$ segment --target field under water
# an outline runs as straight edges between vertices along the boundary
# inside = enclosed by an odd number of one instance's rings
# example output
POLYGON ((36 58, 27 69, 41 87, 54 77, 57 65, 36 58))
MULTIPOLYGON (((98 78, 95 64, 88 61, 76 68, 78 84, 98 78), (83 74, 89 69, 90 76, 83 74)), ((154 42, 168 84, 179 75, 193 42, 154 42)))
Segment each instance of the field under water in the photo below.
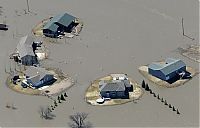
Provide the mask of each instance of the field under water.
POLYGON ((176 50, 177 48, 187 44, 192 44, 199 43, 199 17, 199 1, 195 0, 135 0, 38 0, 29 0, 29 4, 31 13, 24 15, 24 9, 27 9, 26 0, 0 0, 1 11, 0 22, 6 21, 9 26, 9 31, 0 31, 0 126, 4 127, 8 126, 29 127, 27 126, 50 127, 68 127, 69 115, 78 112, 85 112, 89 114, 88 120, 96 127, 140 127, 145 126, 152 127, 161 126, 166 127, 171 126, 175 127, 182 126, 190 127, 199 125, 199 74, 184 85, 176 88, 165 88, 157 86, 145 79, 138 71, 139 66, 170 57, 179 58, 183 60, 187 65, 197 69, 199 68, 199 64, 188 59, 180 55, 176 50), (68 96, 67 101, 59 105, 54 112, 57 117, 52 120, 47 120, 41 119, 38 113, 39 107, 51 104, 53 102, 46 97, 25 95, 14 92, 5 85, 7 75, 4 71, 5 67, 9 65, 9 56, 14 50, 20 38, 31 32, 31 29, 38 23, 44 19, 63 12, 66 12, 81 19, 84 23, 83 29, 79 36, 71 39, 61 39, 54 43, 46 43, 50 53, 50 59, 44 62, 46 65, 62 69, 64 73, 69 74, 78 83, 68 90, 68 96), (86 103, 84 99, 85 92, 91 81, 111 73, 126 73, 140 84, 144 78, 147 83, 148 82, 151 89, 165 99, 182 113, 178 115, 158 100, 146 92, 136 104, 131 102, 123 105, 111 106, 93 106, 86 103), (195 41, 182 36, 181 22, 182 16, 184 19, 185 33, 195 38, 195 41), (5 107, 7 103, 14 103, 17 108, 16 110, 9 109, 5 107))

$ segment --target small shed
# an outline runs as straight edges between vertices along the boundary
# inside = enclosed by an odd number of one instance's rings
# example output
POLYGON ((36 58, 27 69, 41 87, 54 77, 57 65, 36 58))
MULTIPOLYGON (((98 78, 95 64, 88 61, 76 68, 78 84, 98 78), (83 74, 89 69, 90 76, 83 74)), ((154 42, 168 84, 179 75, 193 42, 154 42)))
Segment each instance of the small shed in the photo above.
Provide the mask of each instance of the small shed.
POLYGON ((47 53, 43 50, 38 49, 36 50, 35 51, 35 55, 36 55, 38 60, 42 60, 46 58, 47 57, 47 53))
POLYGON ((45 36, 55 38, 62 34, 64 34, 64 32, 66 32, 70 33, 72 30, 72 29, 76 23, 75 22, 76 17, 75 19, 75 17, 71 15, 66 13, 63 13, 55 16, 51 19, 50 20, 43 28, 43 33, 45 36))
POLYGON ((113 80, 128 80, 128 78, 126 74, 113 74, 109 75, 111 76, 113 80))

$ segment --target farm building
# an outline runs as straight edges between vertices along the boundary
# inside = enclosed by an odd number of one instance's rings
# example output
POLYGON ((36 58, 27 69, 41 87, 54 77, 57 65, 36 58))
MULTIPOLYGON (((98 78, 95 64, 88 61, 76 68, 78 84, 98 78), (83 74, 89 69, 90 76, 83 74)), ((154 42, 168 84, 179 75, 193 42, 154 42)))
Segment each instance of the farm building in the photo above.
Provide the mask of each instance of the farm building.
POLYGON ((47 23, 43 28, 43 33, 45 36, 55 38, 59 36, 60 35, 64 35, 64 32, 71 33, 74 26, 79 25, 75 22, 76 20, 77 19, 73 16, 69 14, 65 13, 62 14, 60 14, 55 16, 48 22, 47 23))
POLYGON ((107 82, 100 81, 99 86, 100 93, 101 97, 108 98, 116 99, 125 98, 129 98, 129 92, 133 91, 133 87, 128 80, 120 80, 122 81, 118 80, 119 81, 115 80, 114 81, 106 83, 107 82))
POLYGON ((186 65, 182 60, 170 58, 168 58, 164 61, 166 62, 157 62, 153 63, 148 66, 148 73, 162 80, 167 81, 171 79, 172 79, 177 76, 181 73, 187 72, 186 71, 186 65))
POLYGON ((24 81, 22 84, 22 86, 25 87, 30 86, 34 88, 39 88, 49 84, 50 83, 54 81, 55 81, 54 75, 48 71, 43 68, 36 67, 32 66, 30 66, 24 73, 24 74, 26 77, 25 83, 24 81))
POLYGON ((14 60, 21 63, 21 64, 29 66, 33 65, 38 64, 38 61, 36 56, 34 52, 34 48, 35 49, 33 44, 34 44, 33 38, 29 36, 25 36, 21 38, 18 44, 16 49, 16 53, 14 57, 14 60))

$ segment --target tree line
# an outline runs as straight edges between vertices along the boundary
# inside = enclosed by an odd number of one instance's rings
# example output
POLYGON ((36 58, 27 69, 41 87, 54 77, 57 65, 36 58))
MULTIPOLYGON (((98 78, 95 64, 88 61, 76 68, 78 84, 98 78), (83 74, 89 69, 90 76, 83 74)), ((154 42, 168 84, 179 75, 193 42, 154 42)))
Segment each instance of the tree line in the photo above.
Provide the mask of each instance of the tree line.
POLYGON ((180 114, 179 109, 178 111, 178 107, 177 109, 173 106, 170 104, 166 102, 168 101, 163 99, 165 98, 159 96, 161 95, 158 94, 156 95, 149 87, 148 83, 145 83, 144 79, 142 82, 142 88, 146 89, 144 90, 151 93, 149 94, 151 94, 163 103, 165 103, 163 104, 167 106, 171 109, 173 110, 171 111, 176 111, 177 114, 180 114))

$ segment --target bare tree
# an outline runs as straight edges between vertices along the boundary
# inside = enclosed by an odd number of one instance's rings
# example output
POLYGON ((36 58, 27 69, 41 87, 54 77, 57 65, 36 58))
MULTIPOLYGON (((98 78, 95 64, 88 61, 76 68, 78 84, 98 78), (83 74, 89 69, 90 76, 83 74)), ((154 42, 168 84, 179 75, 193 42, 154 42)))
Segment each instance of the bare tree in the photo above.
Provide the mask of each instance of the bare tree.
POLYGON ((41 118, 45 117, 44 116, 44 110, 45 112, 44 107, 40 106, 38 113, 39 113, 41 118))
POLYGON ((12 68, 12 65, 11 60, 10 62, 9 60, 10 63, 9 67, 10 65, 9 72, 10 70, 10 74, 13 78, 14 72, 12 68))
POLYGON ((13 103, 12 104, 11 108, 14 110, 18 109, 17 108, 13 103))
POLYGON ((54 118, 56 116, 52 114, 52 110, 48 107, 44 107, 40 106, 39 111, 38 111, 41 118, 48 119, 49 119, 49 120, 54 118))
POLYGON ((70 127, 73 128, 91 128, 92 126, 92 125, 89 121, 85 122, 86 118, 87 120, 88 114, 83 112, 81 113, 77 113, 73 115, 70 115, 69 117, 71 121, 69 124, 70 127))
POLYGON ((5 67, 5 73, 8 73, 9 75, 9 71, 7 71, 6 65, 5 67))

